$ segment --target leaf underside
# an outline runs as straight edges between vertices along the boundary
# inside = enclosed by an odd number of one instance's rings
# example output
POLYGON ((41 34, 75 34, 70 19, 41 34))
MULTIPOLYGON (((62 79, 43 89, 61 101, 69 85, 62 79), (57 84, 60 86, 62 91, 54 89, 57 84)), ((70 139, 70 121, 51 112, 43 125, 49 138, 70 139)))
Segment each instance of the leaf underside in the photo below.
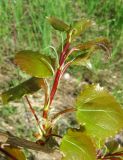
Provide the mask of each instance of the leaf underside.
POLYGON ((46 56, 38 52, 34 52, 29 50, 24 50, 26 51, 21 51, 17 53, 16 53, 14 62, 24 71, 28 74, 34 77, 43 78, 45 78, 53 76, 54 72, 52 62, 53 64, 54 59, 48 56, 46 56))
POLYGON ((12 88, 7 91, 3 92, 1 95, 3 103, 4 104, 8 103, 9 102, 14 100, 19 99, 24 95, 29 94, 31 94, 39 90, 40 89, 42 88, 40 87, 44 87, 45 83, 44 81, 46 81, 42 78, 38 78, 32 77, 34 78, 30 78, 30 79, 25 81, 17 86, 12 88))
POLYGON ((62 142, 60 148, 60 149, 63 153, 64 156, 63 156, 62 160, 93 160, 91 159, 96 160, 96 153, 95 148, 92 141, 90 137, 85 134, 84 132, 76 130, 77 131, 69 130, 68 130, 67 134, 63 137, 62 142))
POLYGON ((98 145, 102 143, 104 143, 105 139, 110 136, 113 136, 119 131, 123 128, 123 111, 121 107, 116 101, 113 96, 109 94, 107 90, 104 89, 98 85, 87 85, 78 97, 76 102, 76 106, 77 110, 76 115, 79 123, 84 124, 86 129, 87 133, 94 138, 98 145))

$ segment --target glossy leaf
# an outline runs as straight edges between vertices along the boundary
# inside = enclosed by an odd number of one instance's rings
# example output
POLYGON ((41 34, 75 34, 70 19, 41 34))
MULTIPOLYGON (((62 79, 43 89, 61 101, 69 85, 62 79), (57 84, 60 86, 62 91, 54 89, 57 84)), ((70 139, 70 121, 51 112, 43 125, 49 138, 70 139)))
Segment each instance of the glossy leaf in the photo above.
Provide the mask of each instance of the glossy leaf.
POLYGON ((64 156, 62 160, 96 160, 96 151, 94 146, 90 137, 85 134, 84 132, 80 131, 78 131, 68 130, 67 134, 63 137, 62 142, 60 148, 60 149, 63 153, 64 156))
MULTIPOLYGON (((98 38, 95 40, 91 41, 81 44, 80 44, 74 47, 77 49, 79 50, 77 51, 85 51, 85 52, 76 57, 72 64, 77 65, 82 65, 88 63, 88 62, 90 58, 95 52, 96 50, 100 49, 104 50, 107 54, 107 58, 108 57, 110 56, 109 52, 110 54, 110 49, 111 47, 109 41, 105 38, 98 38)), ((77 53, 73 53, 73 57, 75 54, 77 53)))
POLYGON ((88 28, 92 26, 92 21, 91 21, 87 19, 83 19, 79 21, 74 24, 71 28, 70 33, 71 39, 73 39, 77 37, 77 36, 81 36, 79 35, 81 34, 87 30, 88 28))
POLYGON ((53 58, 44 55, 39 53, 40 52, 35 52, 28 50, 24 50, 26 51, 21 51, 17 53, 15 57, 15 62, 14 60, 15 64, 16 64, 24 71, 34 77, 42 78, 46 78, 47 77, 53 76, 54 72, 53 67, 54 63, 55 63, 53 58))
POLYGON ((16 99, 20 99, 23 95, 30 94, 31 94, 37 91, 43 87, 44 89, 45 85, 45 81, 47 81, 41 78, 37 78, 33 77, 34 78, 29 78, 31 79, 27 80, 20 84, 15 87, 12 88, 7 91, 6 91, 1 94, 2 100, 4 104, 9 103, 7 102, 12 101, 16 99))
POLYGON ((0 149, 2 152, 3 153, 4 153, 7 158, 7 160, 26 160, 26 158, 23 151, 19 148, 15 147, 6 146, 6 147, 0 149))
POLYGON ((76 103, 77 112, 76 115, 79 123, 84 124, 85 124, 85 127, 88 134, 94 138, 97 143, 98 144, 104 143, 104 141, 107 137, 112 136, 113 136, 119 131, 123 128, 123 110, 120 106, 116 101, 113 96, 108 93, 108 91, 98 85, 87 85, 78 97, 76 103))
POLYGON ((61 31, 68 31, 70 27, 70 26, 65 23, 61 20, 58 19, 54 17, 47 17, 47 18, 49 22, 52 26, 54 29, 61 31))

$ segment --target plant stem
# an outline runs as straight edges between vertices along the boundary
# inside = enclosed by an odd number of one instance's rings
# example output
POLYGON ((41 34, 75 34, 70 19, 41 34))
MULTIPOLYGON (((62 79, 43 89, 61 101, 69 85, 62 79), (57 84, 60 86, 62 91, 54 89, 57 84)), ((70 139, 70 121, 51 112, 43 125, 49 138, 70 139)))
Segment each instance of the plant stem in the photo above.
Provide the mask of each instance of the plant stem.
POLYGON ((56 92, 59 81, 61 73, 61 69, 59 68, 57 71, 55 79, 53 85, 50 96, 50 104, 51 106, 52 101, 54 97, 55 93, 56 92))
POLYGON ((59 81, 61 76, 62 70, 62 65, 63 65, 65 60, 65 56, 70 45, 69 41, 66 41, 65 45, 64 46, 63 50, 60 55, 59 64, 59 68, 57 70, 54 81, 51 91, 49 100, 47 106, 44 107, 43 114, 43 118, 47 119, 48 115, 48 111, 50 106, 51 106, 52 102, 53 99, 57 89, 59 81))
POLYGON ((14 136, 7 132, 3 131, 0 130, 0 143, 2 147, 6 146, 7 145, 16 147, 20 147, 30 149, 37 151, 42 151, 48 153, 49 153, 50 148, 46 147, 40 145, 35 142, 30 141, 25 139, 14 136), (6 141, 3 142, 1 141, 4 136, 7 137, 6 141))
POLYGON ((68 113, 76 111, 76 109, 74 108, 68 108, 64 110, 59 112, 56 114, 55 115, 52 119, 52 121, 53 121, 60 116, 66 113, 68 113))
POLYGON ((42 130, 42 128, 40 126, 40 122, 38 118, 34 109, 33 109, 31 104, 27 96, 25 96, 25 98, 29 106, 31 111, 34 116, 38 126, 40 130, 41 132, 42 130))
POLYGON ((64 67, 61 74, 61 78, 63 76, 67 69, 71 64, 73 60, 68 62, 67 62, 64 67))
POLYGON ((107 160, 111 159, 109 160, 116 160, 118 159, 115 157, 119 157, 123 156, 123 151, 119 152, 113 153, 110 153, 106 155, 102 158, 101 156, 98 156, 97 159, 107 160), (117 159, 114 159, 115 158, 117 159))
POLYGON ((61 67, 62 65, 63 64, 65 60, 65 56, 68 49, 70 45, 69 41, 68 43, 67 41, 66 44, 65 43, 64 48, 60 55, 60 58, 59 63, 61 67))
POLYGON ((66 53, 70 45, 69 41, 68 43, 67 41, 66 44, 65 43, 64 48, 60 55, 62 56, 60 56, 59 65, 60 65, 58 69, 57 70, 55 78, 52 89, 50 95, 50 106, 51 104, 53 99, 56 91, 57 89, 57 88, 61 74, 62 66, 64 64, 65 58, 66 53))

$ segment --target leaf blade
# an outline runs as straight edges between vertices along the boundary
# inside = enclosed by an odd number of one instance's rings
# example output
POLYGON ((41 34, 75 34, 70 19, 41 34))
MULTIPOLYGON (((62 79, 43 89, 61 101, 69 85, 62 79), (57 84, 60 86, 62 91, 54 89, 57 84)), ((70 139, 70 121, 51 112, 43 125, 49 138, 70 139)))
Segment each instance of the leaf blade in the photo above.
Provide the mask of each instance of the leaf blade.
POLYGON ((86 128, 86 130, 90 136, 91 136, 96 140, 97 144, 102 143, 104 143, 104 141, 107 137, 115 135, 117 131, 121 130, 123 127, 123 117, 122 119, 123 114, 123 110, 120 106, 115 100, 113 96, 109 94, 106 90, 102 88, 98 85, 89 85, 85 87, 85 89, 80 94, 77 99, 76 104, 77 110, 76 115, 79 123, 84 123, 86 128))
POLYGON ((3 104, 7 104, 9 102, 14 100, 19 99, 23 96, 27 94, 31 94, 39 90, 40 89, 42 88, 40 87, 45 87, 45 80, 42 78, 37 78, 33 77, 29 79, 16 86, 12 88, 7 91, 3 92, 1 95, 3 103, 3 104))
POLYGON ((75 56, 76 56, 74 60, 72 63, 74 65, 83 65, 87 63, 90 59, 91 57, 95 52, 95 51, 100 49, 106 52, 107 54, 106 53, 106 58, 110 57, 110 53, 111 47, 110 43, 107 38, 103 37, 99 37, 101 38, 96 38, 95 40, 89 41, 82 44, 80 44, 74 47, 79 51, 83 51, 85 52, 77 56, 76 55, 76 53, 78 51, 76 51, 71 55, 75 56))
POLYGON ((92 141, 89 136, 88 136, 84 133, 82 131, 78 131, 68 130, 67 134, 63 137, 62 142, 60 148, 60 149, 65 155, 62 160, 69 160, 73 159, 78 160, 96 160, 96 153, 95 148, 92 141))
POLYGON ((48 21, 53 28, 59 31, 63 31, 61 32, 68 31, 70 27, 70 26, 66 24, 66 23, 59 19, 54 17, 47 17, 48 21))
POLYGON ((34 77, 43 78, 49 77, 53 76, 54 72, 54 71, 53 67, 52 62, 54 63, 52 58, 44 55, 38 52, 34 52, 30 50, 23 50, 25 51, 21 51, 17 53, 16 53, 14 62, 24 71, 28 74, 29 74, 34 77))
POLYGON ((83 19, 73 24, 73 26, 71 28, 70 32, 69 32, 71 39, 72 40, 77 37, 81 35, 79 34, 81 34, 86 31, 86 30, 92 26, 92 21, 91 21, 88 19, 83 19))

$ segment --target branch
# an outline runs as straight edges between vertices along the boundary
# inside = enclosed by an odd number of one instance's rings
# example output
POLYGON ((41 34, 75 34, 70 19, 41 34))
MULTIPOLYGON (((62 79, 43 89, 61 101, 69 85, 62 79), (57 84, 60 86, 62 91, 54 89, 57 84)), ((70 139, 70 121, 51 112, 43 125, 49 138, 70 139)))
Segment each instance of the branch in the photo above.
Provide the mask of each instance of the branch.
POLYGON ((1 148, 5 146, 9 146, 8 145, 16 147, 20 147, 29 149, 37 151, 42 151, 46 153, 52 152, 50 151, 52 150, 45 145, 42 146, 38 144, 35 142, 34 142, 21 138, 11 135, 9 132, 1 131, 0 129, 0 140, 1 148))
POLYGON ((28 104, 33 115, 37 123, 38 127, 40 131, 39 133, 40 133, 44 132, 43 128, 40 126, 40 122, 38 116, 37 116, 35 111, 32 106, 27 96, 25 96, 25 98, 28 104))

